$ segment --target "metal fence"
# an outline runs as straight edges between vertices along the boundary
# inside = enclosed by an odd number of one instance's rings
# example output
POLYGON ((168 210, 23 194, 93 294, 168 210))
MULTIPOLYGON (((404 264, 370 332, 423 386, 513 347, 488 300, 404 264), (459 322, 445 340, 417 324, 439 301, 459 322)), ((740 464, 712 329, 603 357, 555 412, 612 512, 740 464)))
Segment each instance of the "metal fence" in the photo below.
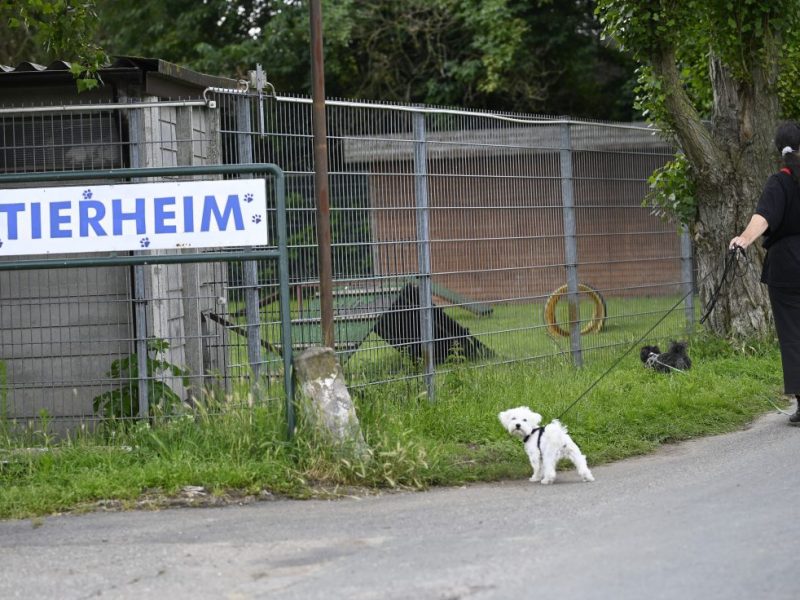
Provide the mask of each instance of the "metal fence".
MULTIPOLYGON (((484 367, 558 356, 578 364, 614 353, 637 338, 692 287, 692 259, 689 241, 642 206, 649 174, 675 155, 672 147, 645 126, 437 108, 330 100, 327 105, 333 251, 336 350, 352 388, 403 379, 434 395, 438 374, 457 364, 484 367)), ((152 312, 137 318, 147 324, 147 335, 183 349, 189 339, 201 340, 191 353, 167 354, 167 361, 188 368, 191 376, 205 385, 213 380, 229 388, 258 364, 267 389, 278 393, 282 376, 277 305, 277 274, 268 261, 215 266, 188 286, 184 274, 152 267, 138 296, 131 271, 87 269, 77 278, 50 272, 16 272, 0 278, 0 407, 7 418, 28 419, 43 414, 81 421, 98 418, 91 399, 127 383, 110 376, 109 364, 134 352, 137 306, 145 302, 152 312), (70 375, 79 363, 95 368, 78 382, 70 375), (151 307, 172 306, 156 317, 151 307)), ((320 342, 320 332, 310 100, 262 93, 209 89, 203 101, 95 107, 0 108, 0 173, 200 164, 275 163, 286 172, 292 344, 297 351, 320 342)), ((675 312, 653 332, 652 339, 683 336, 692 319, 691 293, 685 310, 675 312)))
MULTIPOLYGON (((336 345, 351 387, 407 377, 425 384, 429 395, 435 391, 435 373, 448 369, 448 359, 456 355, 476 367, 566 355, 580 365, 589 354, 606 355, 633 341, 692 288, 692 255, 688 236, 654 216, 642 202, 648 190, 647 176, 674 156, 674 149, 646 125, 592 122, 428 107, 328 100, 327 105, 333 248, 336 345)), ((257 160, 273 160, 287 170, 296 343, 300 346, 319 342, 319 310, 314 211, 311 112, 308 98, 265 96, 251 97, 246 126, 222 131, 230 156, 249 133, 245 148, 257 160)), ((655 330, 653 338, 682 337, 693 318, 691 293, 684 307, 655 330)))

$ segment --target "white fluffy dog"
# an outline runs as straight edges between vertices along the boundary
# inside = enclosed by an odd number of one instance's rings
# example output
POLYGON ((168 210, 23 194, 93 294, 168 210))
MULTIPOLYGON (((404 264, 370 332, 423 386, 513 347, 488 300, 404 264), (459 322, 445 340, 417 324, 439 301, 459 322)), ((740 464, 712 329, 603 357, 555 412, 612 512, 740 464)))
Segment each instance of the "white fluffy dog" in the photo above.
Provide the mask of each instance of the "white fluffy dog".
POLYGON ((567 458, 574 464, 583 481, 595 481, 593 476, 587 465, 586 458, 568 434, 566 427, 556 420, 543 427, 539 426, 543 416, 524 406, 500 412, 498 416, 501 423, 511 435, 522 438, 526 452, 533 468, 533 474, 529 481, 551 484, 556 479, 556 466, 559 459, 567 458))

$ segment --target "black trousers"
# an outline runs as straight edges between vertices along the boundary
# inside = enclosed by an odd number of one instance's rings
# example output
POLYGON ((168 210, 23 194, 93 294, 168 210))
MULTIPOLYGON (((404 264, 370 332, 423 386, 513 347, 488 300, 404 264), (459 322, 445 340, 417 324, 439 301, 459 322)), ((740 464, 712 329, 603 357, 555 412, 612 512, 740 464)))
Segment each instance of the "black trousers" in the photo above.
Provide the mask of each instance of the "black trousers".
POLYGON ((780 346, 784 381, 784 390, 786 394, 800 394, 800 287, 779 287, 769 286, 768 290, 780 346))

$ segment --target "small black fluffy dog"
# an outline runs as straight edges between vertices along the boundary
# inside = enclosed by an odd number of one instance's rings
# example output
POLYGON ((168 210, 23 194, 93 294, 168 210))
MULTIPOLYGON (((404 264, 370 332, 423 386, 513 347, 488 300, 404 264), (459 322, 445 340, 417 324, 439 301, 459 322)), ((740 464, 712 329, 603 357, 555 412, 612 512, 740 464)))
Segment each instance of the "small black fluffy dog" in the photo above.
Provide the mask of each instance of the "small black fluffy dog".
POLYGON ((662 353, 657 346, 645 346, 641 348, 640 355, 641 360, 645 367, 654 369, 655 371, 666 373, 674 370, 685 371, 690 369, 692 363, 686 352, 686 343, 680 342, 672 341, 667 352, 662 353))

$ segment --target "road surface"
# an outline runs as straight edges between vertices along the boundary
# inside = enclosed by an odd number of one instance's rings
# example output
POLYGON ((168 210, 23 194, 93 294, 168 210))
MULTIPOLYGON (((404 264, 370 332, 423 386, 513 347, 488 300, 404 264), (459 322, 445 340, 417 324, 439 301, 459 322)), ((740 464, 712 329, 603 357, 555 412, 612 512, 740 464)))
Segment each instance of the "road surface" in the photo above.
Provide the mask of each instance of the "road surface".
POLYGON ((563 472, 554 486, 518 481, 332 501, 269 501, 245 506, 69 515, 30 521, 0 521, 0 598, 51 599, 105 598, 234 599, 264 598, 299 599, 433 599, 437 600, 515 598, 634 599, 794 599, 800 597, 799 571, 800 429, 787 426, 784 415, 768 415, 746 430, 666 447, 652 455, 594 468, 596 483, 580 483, 575 472, 563 472))

